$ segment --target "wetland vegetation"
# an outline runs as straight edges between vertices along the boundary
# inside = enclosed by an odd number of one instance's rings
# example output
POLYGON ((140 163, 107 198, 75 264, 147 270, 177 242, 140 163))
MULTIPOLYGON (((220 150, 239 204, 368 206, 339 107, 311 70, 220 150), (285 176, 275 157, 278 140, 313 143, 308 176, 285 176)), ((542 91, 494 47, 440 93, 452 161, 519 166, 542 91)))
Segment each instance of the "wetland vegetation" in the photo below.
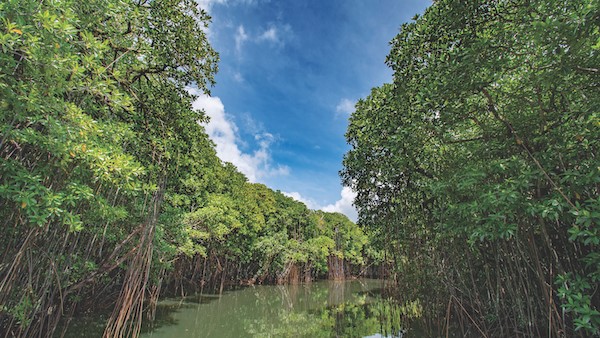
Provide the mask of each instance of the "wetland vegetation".
MULTIPOLYGON (((279 303, 302 304, 304 288, 323 306, 303 312, 277 310, 269 320, 295 323, 314 334, 332 336, 331 327, 345 335, 384 333, 365 314, 396 309, 389 330, 400 328, 400 307, 418 304, 432 335, 447 335, 453 327, 482 336, 598 336, 600 332, 600 161, 598 151, 600 139, 600 3, 596 0, 437 1, 401 29, 392 42, 387 62, 395 74, 393 83, 383 84, 357 103, 346 136, 351 148, 344 158, 343 181, 357 193, 358 223, 340 214, 312 210, 280 192, 247 180, 232 164, 221 161, 203 127, 207 115, 191 107, 195 96, 210 92, 219 57, 205 36, 210 17, 191 0, 95 0, 85 1, 7 0, 0 2, 0 300, 0 331, 4 337, 60 336, 68 318, 92 312, 108 312, 99 334, 109 337, 159 336, 161 322, 190 307, 190 295, 224 292, 234 285, 250 286, 230 295, 258 294, 279 303), (352 276, 378 277, 394 285, 393 302, 369 302, 371 295, 353 295, 351 303, 331 301, 320 293, 326 282, 305 286, 291 285, 323 279, 339 280, 352 276), (259 294, 265 290, 296 294, 278 297, 259 294), (188 299, 175 307, 172 296, 188 299), (152 318, 157 320, 156 333, 151 333, 152 318)), ((287 335, 287 328, 254 318, 249 310, 242 328, 249 332, 287 335)))

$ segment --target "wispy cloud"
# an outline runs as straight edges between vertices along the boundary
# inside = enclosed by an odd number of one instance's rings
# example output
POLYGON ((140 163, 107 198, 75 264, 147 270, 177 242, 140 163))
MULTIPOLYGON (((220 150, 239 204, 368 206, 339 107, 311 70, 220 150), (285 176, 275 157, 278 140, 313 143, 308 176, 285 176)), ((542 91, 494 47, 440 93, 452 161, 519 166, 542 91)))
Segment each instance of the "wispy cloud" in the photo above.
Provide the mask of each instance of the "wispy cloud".
POLYGON ((293 38, 293 32, 291 26, 288 24, 278 23, 280 24, 273 24, 268 28, 258 35, 256 39, 257 42, 268 42, 277 45, 278 47, 285 46, 286 42, 293 38))
POLYGON ((257 40, 260 41, 262 40, 274 42, 278 42, 278 32, 277 28, 273 27, 271 27, 258 36, 257 40))
POLYGON ((242 46, 245 41, 249 39, 248 34, 246 33, 243 25, 238 26, 238 27, 236 31, 235 38, 235 45, 237 54, 241 53, 242 46))
POLYGON ((196 1, 200 8, 202 8, 206 10, 210 10, 213 5, 217 4, 224 5, 235 4, 250 5, 254 5, 260 2, 261 1, 255 0, 196 0, 196 1))
POLYGON ((236 72, 233 74, 233 78, 236 82, 240 83, 244 83, 245 80, 243 76, 240 72, 236 72))
POLYGON ((339 102, 336 107, 336 113, 346 115, 350 115, 355 109, 355 102, 349 99, 345 98, 344 98, 339 101, 339 102))
POLYGON ((193 108, 203 110, 210 117, 210 121, 205 125, 206 131, 215 144, 217 154, 221 160, 232 163, 252 182, 257 182, 265 178, 275 176, 284 176, 289 174, 289 167, 273 163, 270 147, 275 141, 275 137, 271 134, 267 132, 258 133, 254 135, 257 149, 250 153, 243 152, 238 145, 241 141, 238 136, 238 127, 227 115, 222 101, 217 97, 211 97, 200 94, 194 90, 189 90, 194 94, 199 95, 193 104, 193 108))
POLYGON ((241 56, 243 47, 245 43, 253 43, 257 44, 266 43, 271 46, 279 48, 285 45, 287 40, 288 40, 293 36, 291 26, 286 24, 279 24, 277 25, 273 24, 263 30, 247 30, 243 25, 239 25, 236 30, 234 38, 236 51, 238 56, 241 56))

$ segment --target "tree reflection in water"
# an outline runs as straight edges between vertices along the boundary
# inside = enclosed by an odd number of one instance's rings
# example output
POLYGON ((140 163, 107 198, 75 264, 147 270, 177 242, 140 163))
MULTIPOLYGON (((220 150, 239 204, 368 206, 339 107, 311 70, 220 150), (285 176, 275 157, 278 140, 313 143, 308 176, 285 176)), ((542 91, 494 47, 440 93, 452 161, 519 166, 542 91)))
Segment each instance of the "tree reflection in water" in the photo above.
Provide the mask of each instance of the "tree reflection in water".
MULTIPOLYGON (((160 301, 156 314, 156 320, 152 323, 144 323, 143 337, 159 338, 168 337, 361 337, 393 338, 406 337, 404 333, 412 319, 421 317, 421 304, 417 301, 401 305, 388 298, 382 296, 383 281, 377 280, 353 280, 351 281, 320 281, 305 285, 266 286, 260 285, 226 292, 221 295, 199 295, 182 299, 172 299, 160 301)), ((87 324, 70 330, 66 337, 93 336, 91 331, 92 325, 87 324)), ((419 334, 409 331, 409 336, 419 336, 419 334)))
MULTIPOLYGON (((324 305, 308 311, 298 311, 292 307, 288 307, 288 311, 279 311, 276 319, 270 318, 263 318, 252 321, 247 321, 245 327, 247 333, 255 337, 375 337, 398 338, 403 337, 406 332, 403 322, 408 325, 409 319, 421 317, 421 304, 417 301, 401 306, 391 299, 381 297, 380 289, 372 289, 358 293, 349 282, 329 282, 327 288, 320 289, 316 294, 311 290, 312 301, 324 305)), ((294 304, 298 300, 292 295, 296 288, 286 289, 291 291, 285 294, 287 304, 294 304)))

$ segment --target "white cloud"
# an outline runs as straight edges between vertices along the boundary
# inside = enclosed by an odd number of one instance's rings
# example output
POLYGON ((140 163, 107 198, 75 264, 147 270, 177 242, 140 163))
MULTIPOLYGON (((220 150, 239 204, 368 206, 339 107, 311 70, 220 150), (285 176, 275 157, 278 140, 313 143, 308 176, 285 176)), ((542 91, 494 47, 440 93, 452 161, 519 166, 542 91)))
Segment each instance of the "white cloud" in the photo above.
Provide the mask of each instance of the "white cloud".
POLYGON ((280 47, 284 46, 286 41, 288 41, 293 38, 293 33, 290 25, 286 24, 278 24, 276 25, 272 25, 267 29, 257 36, 256 42, 261 42, 265 41, 280 47))
POLYGON ((249 38, 245 30, 243 25, 239 25, 236 31, 235 38, 236 51, 239 53, 241 52, 241 49, 244 42, 249 39, 249 38))
POLYGON ((340 101, 336 107, 336 112, 339 114, 350 115, 355 109, 355 102, 351 101, 350 99, 344 98, 340 100, 340 101))
POLYGON ((304 203, 309 209, 314 209, 312 210, 320 209, 319 205, 314 201, 310 199, 304 197, 298 192, 281 192, 285 195, 292 198, 297 201, 304 203))
POLYGON ((221 160, 232 163, 252 182, 257 182, 263 178, 275 176, 284 176, 289 174, 289 167, 282 165, 273 165, 270 147, 275 140, 275 138, 272 134, 264 132, 255 134, 255 139, 258 149, 250 153, 245 153, 240 149, 238 145, 241 141, 237 135, 238 129, 236 125, 227 115, 222 101, 217 97, 211 97, 201 94, 197 90, 189 89, 194 94, 199 96, 193 103, 193 108, 204 110, 210 120, 205 126, 207 133, 215 144, 217 154, 221 160))
POLYGON ((257 4, 259 2, 256 0, 196 0, 196 1, 200 7, 201 8, 210 11, 211 7, 215 4, 226 5, 232 4, 253 5, 257 4))
POLYGON ((257 34, 251 32, 247 32, 245 27, 242 25, 238 26, 235 35, 235 40, 236 52, 241 55, 243 45, 247 42, 256 44, 268 42, 271 45, 279 48, 285 45, 285 42, 292 36, 291 31, 291 26, 285 24, 283 25, 272 25, 267 29, 257 34))
MULTIPOLYGON (((195 0, 199 8, 204 10, 210 14, 212 6, 215 4, 224 4, 228 0, 195 0)), ((214 37, 214 31, 210 28, 212 28, 212 22, 208 23, 200 22, 200 28, 206 35, 212 46, 214 37)))
POLYGON ((278 42, 279 41, 278 36, 278 30, 274 27, 272 27, 270 28, 262 33, 262 34, 256 39, 260 41, 263 40, 274 42, 278 42))
POLYGON ((222 4, 226 3, 227 0, 196 0, 197 4, 198 2, 199 7, 209 12, 213 4, 222 4))
POLYGON ((352 191, 352 189, 348 187, 343 187, 340 193, 340 199, 334 203, 324 206, 320 206, 318 203, 311 199, 303 196, 297 192, 281 192, 285 195, 305 204, 309 209, 317 210, 321 210, 327 212, 336 212, 341 213, 345 215, 354 222, 356 222, 358 218, 358 214, 355 208, 352 204, 356 196, 356 193, 352 191))
MULTIPOLYGON (((291 32, 291 26, 287 25, 282 25, 278 28, 273 26, 261 34, 252 36, 247 33, 245 26, 241 25, 236 28, 235 39, 236 51, 239 54, 244 43, 248 40, 255 42, 258 42, 266 40, 278 44, 282 44, 282 34, 291 32)), ((215 5, 228 6, 255 6, 263 2, 268 2, 271 0, 195 0, 199 8, 201 8, 211 15, 212 9, 215 5)), ((202 29, 208 36, 211 41, 214 37, 214 32, 209 27, 203 26, 202 29)), ((230 23, 221 23, 221 27, 230 27, 234 25, 230 23)))
POLYGON ((240 72, 236 72, 233 74, 233 78, 236 82, 240 83, 244 83, 245 80, 243 76, 240 72))
POLYGON ((321 208, 321 210, 328 212, 338 212, 343 214, 353 221, 356 222, 358 218, 358 214, 354 206, 353 207, 353 202, 357 194, 348 187, 343 187, 340 194, 341 198, 333 204, 328 205, 321 208))

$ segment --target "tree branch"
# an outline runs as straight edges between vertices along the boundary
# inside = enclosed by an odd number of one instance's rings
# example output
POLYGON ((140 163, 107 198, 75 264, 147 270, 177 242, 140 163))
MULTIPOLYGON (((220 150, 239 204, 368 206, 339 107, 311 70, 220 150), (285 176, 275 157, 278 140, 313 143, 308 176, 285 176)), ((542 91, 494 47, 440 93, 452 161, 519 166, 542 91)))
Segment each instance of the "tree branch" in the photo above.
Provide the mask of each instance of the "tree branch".
POLYGON ((526 145, 522 138, 518 135, 511 123, 500 115, 497 110, 493 99, 489 91, 485 88, 481 88, 481 92, 483 93, 486 98, 488 102, 488 108, 495 118, 502 122, 508 129, 515 139, 516 143, 522 147, 533 161, 536 165, 542 172, 546 178, 552 186, 563 198, 574 210, 579 210, 574 204, 564 193, 556 183, 549 175, 547 171, 543 168, 541 164, 535 157, 526 145))

